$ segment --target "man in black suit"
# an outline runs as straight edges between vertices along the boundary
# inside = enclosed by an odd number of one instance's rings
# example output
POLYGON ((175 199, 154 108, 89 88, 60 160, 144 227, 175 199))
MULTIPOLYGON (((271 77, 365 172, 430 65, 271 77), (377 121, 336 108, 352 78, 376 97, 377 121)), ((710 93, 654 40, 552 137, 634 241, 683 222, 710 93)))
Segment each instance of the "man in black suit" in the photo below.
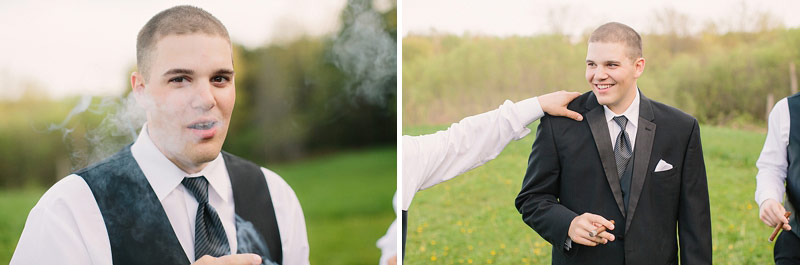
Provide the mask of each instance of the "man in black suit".
POLYGON ((593 90, 576 99, 567 107, 585 116, 585 122, 547 115, 541 119, 520 193, 516 199, 516 206, 526 223, 553 245, 552 264, 678 264, 678 249, 681 264, 711 264, 712 252, 709 201, 699 128, 696 119, 677 109, 648 99, 639 91, 636 82, 643 72, 645 63, 639 34, 628 26, 613 22, 602 25, 590 35, 586 63, 586 78, 593 90), (609 230, 594 235, 602 225, 609 230))

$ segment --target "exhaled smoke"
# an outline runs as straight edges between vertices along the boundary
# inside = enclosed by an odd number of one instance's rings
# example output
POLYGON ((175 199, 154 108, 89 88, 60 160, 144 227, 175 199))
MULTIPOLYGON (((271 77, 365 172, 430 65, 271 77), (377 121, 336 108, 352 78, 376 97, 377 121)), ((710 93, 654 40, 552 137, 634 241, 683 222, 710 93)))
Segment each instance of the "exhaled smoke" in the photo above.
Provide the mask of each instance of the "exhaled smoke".
POLYGON ((73 117, 86 111, 89 107, 91 103, 92 97, 90 96, 83 96, 78 103, 69 113, 62 122, 62 123, 57 125, 53 124, 49 125, 47 129, 49 131, 56 131, 58 130, 62 131, 62 138, 66 140, 69 135, 74 130, 66 127, 68 123, 73 117))
POLYGON ((388 84, 396 79, 396 42, 385 30, 385 24, 380 14, 371 8, 371 1, 365 0, 350 0, 346 8, 344 18, 344 27, 340 34, 335 38, 332 48, 333 61, 336 66, 351 76, 349 85, 350 92, 372 104, 382 106, 386 103, 387 97, 396 93, 396 85, 388 84))
POLYGON ((108 157, 136 139, 138 132, 145 120, 144 110, 138 106, 132 93, 125 97, 111 97, 103 98, 98 104, 92 105, 92 96, 83 96, 75 107, 69 113, 61 123, 49 125, 47 131, 61 131, 65 142, 70 148, 73 170, 84 167, 108 157), (99 115, 105 115, 95 128, 88 124, 82 124, 86 129, 86 135, 69 137, 75 130, 75 126, 70 127, 69 123, 75 116, 88 112, 99 115), (79 144, 82 140, 85 140, 85 144, 79 144))
POLYGON ((247 221, 236 215, 235 218, 237 238, 237 245, 238 243, 237 252, 240 253, 262 253, 267 256, 262 256, 262 265, 277 265, 269 255, 269 249, 261 235, 256 230, 251 222, 247 221))
POLYGON ((138 105, 132 92, 125 97, 104 98, 99 105, 100 112, 108 113, 97 127, 89 130, 86 136, 91 150, 87 165, 100 161, 118 151, 124 146, 131 143, 137 138, 139 130, 145 122, 146 118, 144 110, 138 105))

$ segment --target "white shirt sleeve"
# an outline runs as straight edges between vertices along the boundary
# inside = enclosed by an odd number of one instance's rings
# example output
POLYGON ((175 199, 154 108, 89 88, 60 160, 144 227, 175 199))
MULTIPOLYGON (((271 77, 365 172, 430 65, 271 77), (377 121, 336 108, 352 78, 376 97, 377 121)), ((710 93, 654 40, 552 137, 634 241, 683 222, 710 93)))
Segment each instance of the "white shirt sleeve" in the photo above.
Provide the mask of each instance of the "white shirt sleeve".
MULTIPOLYGON (((376 245, 381 251, 381 256, 379 261, 379 265, 387 265, 387 260, 393 256, 397 255, 397 220, 396 218, 392 223, 387 230, 386 234, 377 241, 376 245)), ((393 201, 393 206, 396 213, 397 201, 397 196, 396 192, 393 201)))
POLYGON ((261 169, 265 176, 274 208, 280 235, 283 254, 283 265, 309 265, 309 247, 305 221, 301 206, 294 192, 288 184, 279 176, 275 173, 263 167, 261 169))
POLYGON ((29 215, 10 264, 112 264, 110 244, 104 222, 98 206, 89 187, 83 179, 76 175, 71 175, 59 181, 45 193, 31 211, 29 215))
POLYGON ((454 177, 496 158, 511 140, 518 140, 529 134, 530 130, 525 126, 545 115, 536 97, 535 97, 515 103, 507 100, 498 109, 466 118, 457 123, 452 124, 447 130, 428 135, 416 136, 402 136, 403 167, 402 178, 403 188, 402 193, 402 210, 408 210, 415 193, 420 190, 425 189, 454 177))
POLYGON ((755 200, 759 206, 767 199, 773 199, 782 203, 785 191, 785 183, 788 167, 787 149, 788 145, 790 129, 790 116, 787 99, 785 98, 778 102, 770 113, 768 121, 768 130, 766 139, 760 156, 756 164, 759 169, 756 178, 757 182, 757 186, 755 194, 755 200))

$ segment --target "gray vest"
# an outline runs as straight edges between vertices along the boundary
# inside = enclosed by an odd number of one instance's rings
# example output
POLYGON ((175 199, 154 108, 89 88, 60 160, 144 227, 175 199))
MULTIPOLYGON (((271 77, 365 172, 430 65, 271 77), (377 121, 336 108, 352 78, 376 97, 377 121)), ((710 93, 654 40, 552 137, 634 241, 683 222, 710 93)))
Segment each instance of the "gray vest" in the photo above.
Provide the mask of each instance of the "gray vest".
MULTIPOLYGON (((798 221, 797 217, 798 213, 794 210, 796 205, 800 205, 800 93, 787 97, 790 116, 790 130, 787 151, 788 168, 786 182, 786 190, 787 200, 785 204, 788 211, 793 212, 789 220, 789 224, 794 228, 798 228, 798 221)), ((790 230, 800 237, 800 228, 790 230)))
MULTIPOLYGON (((129 144, 115 155, 74 173, 85 180, 92 192, 102 215, 109 237, 111 247, 113 264, 190 264, 174 232, 167 216, 155 193, 132 155, 129 144)), ((256 253, 267 259, 282 263, 282 248, 274 209, 266 180, 259 166, 236 156, 222 152, 231 181, 235 206, 238 249, 238 253, 256 253)))

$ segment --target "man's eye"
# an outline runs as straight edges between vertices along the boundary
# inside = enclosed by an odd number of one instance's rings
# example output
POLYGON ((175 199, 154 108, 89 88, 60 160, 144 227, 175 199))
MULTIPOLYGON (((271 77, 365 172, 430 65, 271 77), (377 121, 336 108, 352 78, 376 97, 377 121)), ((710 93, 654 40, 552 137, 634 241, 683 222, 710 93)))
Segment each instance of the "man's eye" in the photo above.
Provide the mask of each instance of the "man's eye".
POLYGON ((170 83, 174 82, 179 83, 186 81, 186 78, 184 77, 175 77, 169 80, 170 83))
POLYGON ((212 78, 212 82, 216 82, 220 83, 221 82, 225 82, 229 81, 229 78, 221 76, 217 76, 217 77, 212 78))

